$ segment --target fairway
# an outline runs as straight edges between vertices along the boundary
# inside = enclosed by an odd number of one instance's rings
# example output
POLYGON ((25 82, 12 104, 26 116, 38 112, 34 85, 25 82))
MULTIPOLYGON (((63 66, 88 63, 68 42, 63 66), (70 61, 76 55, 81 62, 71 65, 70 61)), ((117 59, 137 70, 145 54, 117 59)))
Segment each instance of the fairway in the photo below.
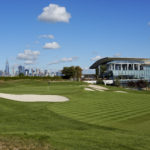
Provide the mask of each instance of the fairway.
POLYGON ((87 83, 77 82, 51 82, 50 87, 48 85, 47 81, 21 80, 16 81, 0 81, 0 93, 15 94, 27 94, 50 95, 58 95, 63 96, 69 99, 69 101, 59 103, 37 102, 31 102, 29 103, 12 101, 8 99, 0 98, 0 144, 8 142, 9 145, 13 145, 12 143, 15 143, 19 145, 20 141, 24 141, 24 145, 33 146, 32 149, 68 150, 150 150, 150 92, 127 90, 109 86, 107 91, 90 91, 83 90, 87 87, 87 83), (123 92, 116 92, 114 91, 125 91, 123 92))

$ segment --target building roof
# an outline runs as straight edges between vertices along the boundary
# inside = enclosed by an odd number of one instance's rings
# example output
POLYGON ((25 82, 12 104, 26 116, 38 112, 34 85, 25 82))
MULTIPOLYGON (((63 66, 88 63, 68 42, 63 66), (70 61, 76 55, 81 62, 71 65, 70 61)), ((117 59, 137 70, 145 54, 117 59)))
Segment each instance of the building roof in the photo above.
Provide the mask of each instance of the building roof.
POLYGON ((90 66, 90 69, 95 69, 100 65, 102 65, 112 61, 117 61, 115 60, 120 61, 146 61, 150 60, 150 59, 146 58, 129 58, 115 57, 106 57, 101 59, 100 59, 95 62, 95 63, 90 66))

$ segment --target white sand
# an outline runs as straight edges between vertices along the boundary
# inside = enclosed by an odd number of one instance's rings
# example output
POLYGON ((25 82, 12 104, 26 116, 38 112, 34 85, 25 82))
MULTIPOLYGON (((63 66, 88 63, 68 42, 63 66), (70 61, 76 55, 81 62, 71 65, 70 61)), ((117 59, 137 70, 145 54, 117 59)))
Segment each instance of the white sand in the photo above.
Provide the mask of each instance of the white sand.
POLYGON ((98 85, 89 85, 89 87, 95 90, 102 91, 108 90, 109 89, 98 85))
POLYGON ((85 88, 84 90, 89 91, 96 91, 94 90, 89 88, 85 88))
POLYGON ((29 95, 31 94, 22 95, 8 94, 0 93, 0 97, 3 98, 16 101, 25 102, 64 102, 70 100, 67 98, 62 96, 54 95, 29 95))
POLYGON ((91 80, 93 81, 83 81, 86 83, 92 84, 96 84, 97 81, 95 80, 91 80))
POLYGON ((96 89, 97 91, 101 91, 102 92, 106 90, 104 90, 96 89))
POLYGON ((125 91, 116 91, 114 92, 121 93, 128 93, 125 91))

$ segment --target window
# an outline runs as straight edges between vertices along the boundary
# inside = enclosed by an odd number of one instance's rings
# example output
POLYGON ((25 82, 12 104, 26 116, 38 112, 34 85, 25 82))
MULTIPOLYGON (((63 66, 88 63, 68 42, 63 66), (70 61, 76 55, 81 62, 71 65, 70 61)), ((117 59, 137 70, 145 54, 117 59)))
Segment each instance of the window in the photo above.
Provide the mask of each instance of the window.
POLYGON ((132 70, 133 70, 133 64, 129 64, 129 68, 127 69, 132 70))
POLYGON ((110 70, 110 65, 108 63, 107 68, 107 70, 110 70))
POLYGON ((141 64, 140 66, 140 70, 143 70, 143 66, 141 64))
POLYGON ((112 70, 114 70, 114 64, 112 64, 112 70))
POLYGON ((134 64, 134 70, 138 70, 138 64, 134 64))
POLYGON ((122 68, 123 70, 127 70, 127 64, 122 64, 122 68))
POLYGON ((121 70, 121 64, 116 64, 115 66, 115 70, 121 70))

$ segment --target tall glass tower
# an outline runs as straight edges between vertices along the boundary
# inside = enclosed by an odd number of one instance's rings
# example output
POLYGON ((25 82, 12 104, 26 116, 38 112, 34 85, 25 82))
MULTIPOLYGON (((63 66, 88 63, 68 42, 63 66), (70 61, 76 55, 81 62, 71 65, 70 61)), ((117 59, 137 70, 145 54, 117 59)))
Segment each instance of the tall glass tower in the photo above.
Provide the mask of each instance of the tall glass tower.
POLYGON ((5 76, 9 76, 9 64, 7 59, 5 69, 5 76))

